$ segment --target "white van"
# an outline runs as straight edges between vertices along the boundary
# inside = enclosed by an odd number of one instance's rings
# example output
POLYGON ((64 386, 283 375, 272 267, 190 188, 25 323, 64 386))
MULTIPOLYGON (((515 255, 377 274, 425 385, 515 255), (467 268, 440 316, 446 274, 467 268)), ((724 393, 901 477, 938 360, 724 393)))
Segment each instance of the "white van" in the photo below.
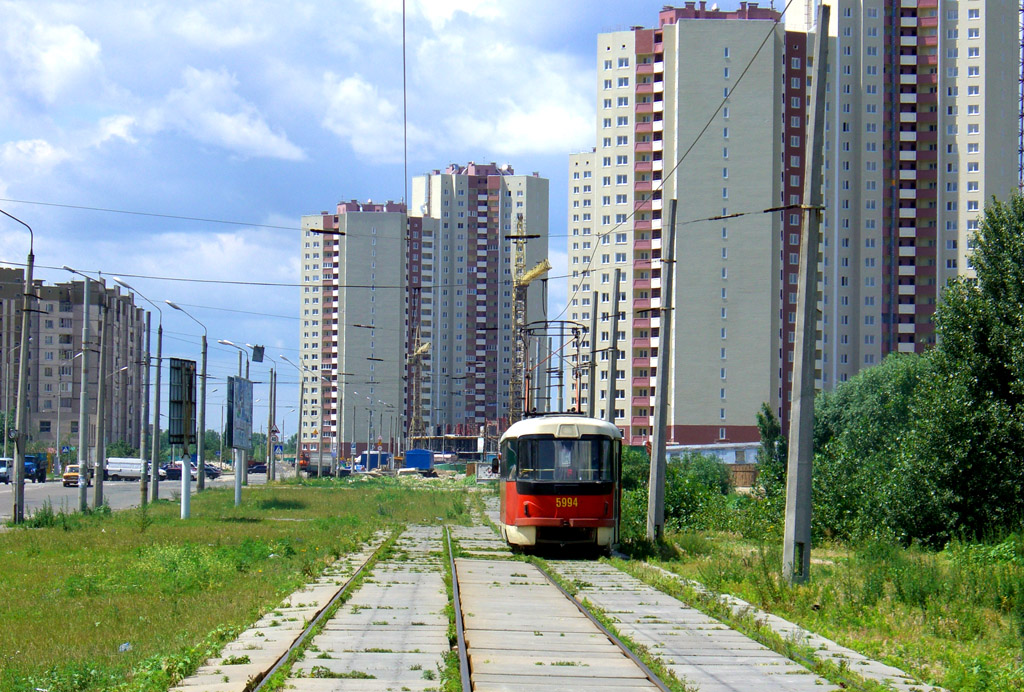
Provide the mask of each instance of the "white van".
MULTIPOLYGON (((114 480, 139 480, 141 477, 143 466, 142 460, 135 458, 120 458, 114 457, 106 459, 105 477, 114 480)), ((166 472, 160 468, 159 473, 160 479, 166 479, 166 472)))

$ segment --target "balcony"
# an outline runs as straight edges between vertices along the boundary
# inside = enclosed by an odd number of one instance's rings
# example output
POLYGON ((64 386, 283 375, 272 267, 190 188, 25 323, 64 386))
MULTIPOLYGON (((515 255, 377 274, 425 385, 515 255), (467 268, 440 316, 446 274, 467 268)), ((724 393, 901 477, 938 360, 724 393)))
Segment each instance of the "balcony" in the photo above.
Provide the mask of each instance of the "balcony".
POLYGON ((632 416, 630 419, 630 423, 632 427, 649 427, 650 423, 650 418, 647 416, 632 416))
POLYGON ((631 344, 633 348, 651 348, 651 339, 648 337, 634 337, 631 344))
POLYGON ((642 153, 649 153, 654 151, 654 142, 636 142, 635 147, 635 152, 639 154, 642 153))
MULTIPOLYGON (((636 220, 634 223, 634 231, 648 231, 653 229, 653 225, 651 220, 636 220)), ((638 244, 646 241, 638 241, 634 246, 635 249, 650 249, 651 245, 642 246, 638 244)))
POLYGON ((649 161, 637 161, 634 165, 634 170, 639 173, 646 172, 652 172, 654 168, 653 162, 649 161))
POLYGON ((647 298, 637 298, 633 300, 633 307, 634 311, 645 310, 649 309, 651 306, 651 299, 647 298))
POLYGON ((653 189, 653 185, 652 181, 637 181, 634 185, 634 189, 635 193, 645 192, 649 192, 653 189))
POLYGON ((634 250, 650 250, 653 242, 649 239, 639 239, 634 242, 634 250))
POLYGON ((649 407, 652 405, 650 396, 635 396, 631 398, 631 407, 649 407))
POLYGON ((635 113, 640 114, 651 114, 655 112, 655 108, 653 103, 640 103, 636 105, 635 113))
POLYGON ((638 133, 652 133, 654 130, 654 122, 637 122, 634 130, 638 133))
POLYGON ((636 71, 637 75, 655 74, 655 67, 654 63, 641 63, 636 66, 636 71))
POLYGON ((642 278, 640 279, 635 279, 633 282, 633 286, 634 290, 643 289, 651 289, 651 278, 642 278))
POLYGON ((636 388, 643 388, 651 386, 651 377, 633 377, 631 380, 631 387, 636 388))
POLYGON ((642 317, 633 320, 633 328, 648 328, 651 326, 650 323, 651 322, 650 318, 642 317))
POLYGON ((639 357, 634 357, 632 360, 632 367, 635 368, 641 367, 642 368, 647 368, 651 367, 651 359, 648 357, 643 358, 639 357))
POLYGON ((652 261, 649 259, 638 259, 634 261, 633 266, 634 270, 643 270, 651 268, 652 261))
POLYGON ((636 86, 636 94, 654 94, 654 83, 652 82, 650 83, 638 83, 636 86))

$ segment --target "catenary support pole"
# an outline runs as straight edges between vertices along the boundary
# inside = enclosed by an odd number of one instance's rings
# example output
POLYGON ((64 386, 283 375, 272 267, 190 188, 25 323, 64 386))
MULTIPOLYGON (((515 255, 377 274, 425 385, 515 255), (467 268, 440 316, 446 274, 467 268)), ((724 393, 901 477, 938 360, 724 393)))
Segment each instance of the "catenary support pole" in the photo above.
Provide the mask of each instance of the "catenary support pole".
POLYGON ((607 403, 606 420, 615 425, 616 414, 615 404, 617 364, 618 360, 618 321, 620 305, 619 298, 620 294, 621 268, 616 268, 614 273, 612 309, 611 324, 609 367, 608 374, 607 403))
POLYGON ((148 501, 148 483, 149 479, 148 456, 150 428, 149 420, 150 406, 150 370, 151 348, 151 312, 146 311, 145 340, 145 356, 142 365, 143 371, 144 395, 142 405, 141 432, 139 457, 141 462, 140 487, 140 506, 145 506, 148 501))
POLYGON ((21 320, 20 351, 18 374, 18 384, 16 397, 15 448, 14 471, 12 481, 14 485, 13 510, 13 522, 17 524, 24 522, 25 494, 25 457, 28 438, 27 392, 28 376, 27 370, 29 355, 30 302, 34 267, 34 251, 30 249, 25 275, 21 320))
POLYGON ((587 415, 590 417, 595 417, 596 408, 597 390, 596 384, 597 354, 598 350, 597 345, 598 305, 599 294, 596 290, 592 292, 591 307, 591 315, 589 336, 590 348, 590 356, 588 366, 587 415))
POLYGON ((97 379, 97 402, 95 432, 96 437, 95 446, 94 496, 93 503, 93 509, 99 509, 103 504, 103 498, 105 467, 105 447, 104 440, 106 432, 105 418, 107 381, 107 371, 108 367, 106 330, 108 313, 106 304, 107 300, 105 285, 101 281, 99 312, 100 317, 98 338, 99 348, 97 379))
MULTIPOLYGON (((242 467, 245 462, 243 450, 233 447, 234 477, 234 506, 240 506, 242 498, 242 467)), ((242 353, 239 349, 238 364, 238 377, 241 378, 242 374, 242 353)), ((232 410, 234 415, 229 417, 227 425, 233 427, 233 418, 239 414, 232 410)), ((232 443, 235 444, 234 435, 232 435, 232 443)))
POLYGON ((674 254, 676 229, 677 199, 671 199, 670 204, 667 251, 662 257, 662 268, 663 286, 659 333, 659 344, 655 395, 656 401, 651 454, 647 524, 647 540, 654 541, 661 537, 665 521, 664 501, 666 477, 666 455, 667 407, 669 396, 669 372, 671 368, 671 323, 673 304, 673 282, 675 265, 674 254))
POLYGON ((88 510, 88 496, 87 492, 89 460, 89 407, 89 371, 88 364, 90 352, 90 306, 91 280, 83 275, 83 309, 81 347, 82 354, 79 411, 78 460, 79 470, 78 495, 80 513, 88 510))
POLYGON ((160 430, 161 386, 162 356, 162 314, 161 312, 157 333, 157 347, 153 426, 150 478, 151 501, 156 502, 159 498, 159 488, 160 430))
POLYGON ((206 469, 205 450, 206 415, 207 371, 207 336, 204 325, 204 332, 201 342, 201 366, 198 421, 198 428, 196 437, 197 453, 197 492, 202 492, 205 488, 206 469))
POLYGON ((814 74, 810 108, 812 129, 807 141, 805 180, 803 195, 804 204, 809 206, 803 215, 804 229, 800 242, 798 290, 795 331, 793 384, 799 388, 791 403, 787 473, 786 511, 784 533, 783 568, 784 577, 790 582, 805 582, 809 577, 811 541, 811 498, 814 412, 819 239, 823 200, 821 191, 822 181, 825 98, 829 13, 830 7, 824 3, 819 6, 814 49, 814 74))

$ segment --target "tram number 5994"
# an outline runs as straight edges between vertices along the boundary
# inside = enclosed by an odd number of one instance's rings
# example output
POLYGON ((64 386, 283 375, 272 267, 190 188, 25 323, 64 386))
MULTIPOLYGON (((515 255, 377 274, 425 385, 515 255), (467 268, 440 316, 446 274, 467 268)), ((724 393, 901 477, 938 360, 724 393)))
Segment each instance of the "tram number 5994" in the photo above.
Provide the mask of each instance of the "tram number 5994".
POLYGON ((578 507, 578 497, 556 497, 555 502, 556 508, 561 508, 578 507))

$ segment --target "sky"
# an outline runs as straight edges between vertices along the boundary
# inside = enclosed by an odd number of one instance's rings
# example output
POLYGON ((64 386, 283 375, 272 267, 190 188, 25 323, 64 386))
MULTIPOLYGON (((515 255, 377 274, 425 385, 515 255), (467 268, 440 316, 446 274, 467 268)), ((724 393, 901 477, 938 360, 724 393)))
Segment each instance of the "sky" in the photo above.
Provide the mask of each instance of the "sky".
MULTIPOLYGON (((402 200, 407 193, 403 162, 402 3, 398 0, 310 0, 297 2, 152 0, 0 1, 0 208, 33 227, 36 276, 50 283, 72 279, 62 265, 107 277, 119 276, 163 308, 164 356, 198 359, 200 326, 162 302, 171 299, 193 314, 209 330, 209 421, 215 421, 226 389, 223 378, 236 372, 238 352, 216 340, 265 345, 281 367, 278 418, 286 436, 297 429, 298 373, 278 356, 299 361, 299 216, 334 209, 338 200, 402 200)), ((596 38, 599 33, 655 25, 662 0, 406 0, 408 173, 410 178, 453 163, 508 163, 519 173, 537 173, 550 180, 549 304, 554 315, 566 301, 567 156, 595 145, 596 38)), ((30 245, 27 230, 0 216, 0 267, 24 263, 30 245)), ((256 384, 256 422, 266 419, 266 386, 256 384)), ((265 366, 253 365, 253 380, 266 381, 265 366)))

